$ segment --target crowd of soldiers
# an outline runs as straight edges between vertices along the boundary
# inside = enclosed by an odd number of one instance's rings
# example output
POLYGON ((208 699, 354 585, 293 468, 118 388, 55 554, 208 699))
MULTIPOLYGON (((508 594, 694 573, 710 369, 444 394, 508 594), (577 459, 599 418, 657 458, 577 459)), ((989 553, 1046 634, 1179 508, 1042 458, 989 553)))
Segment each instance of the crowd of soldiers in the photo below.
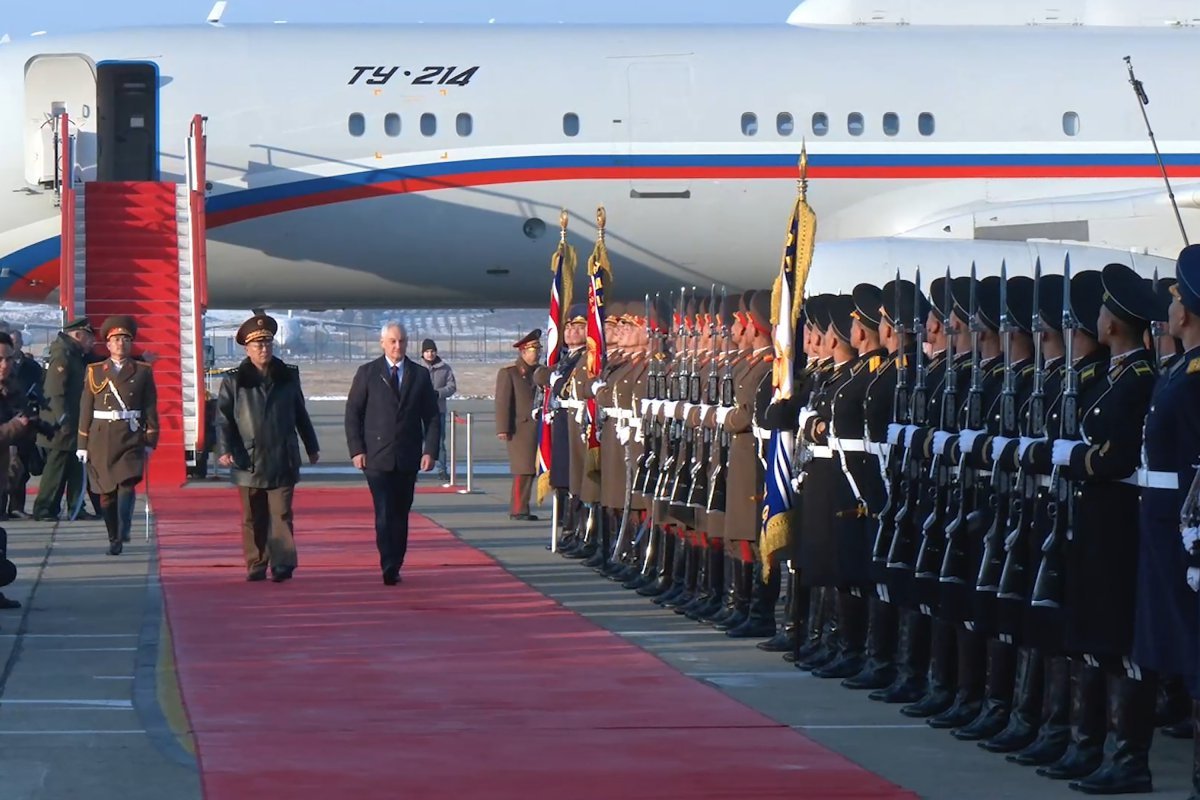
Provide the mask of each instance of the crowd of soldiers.
MULTIPOLYGON (((790 398, 777 397, 769 291, 696 293, 606 306, 607 365, 597 378, 587 373, 585 310, 572 308, 564 327, 565 354, 555 371, 531 376, 550 391, 554 452, 549 475, 562 509, 560 551, 666 608, 777 652, 801 669, 901 707, 900 711, 1088 794, 1150 792, 1149 750, 1155 729, 1182 738, 1192 736, 1197 673, 1200 552, 1194 478, 1200 448, 1200 245, 1181 252, 1175 278, 1154 282, 1117 263, 1098 271, 1013 277, 938 277, 924 294, 919 277, 804 300, 790 398), (764 547, 766 472, 767 442, 786 433, 793 436, 791 542, 781 551, 764 547)), ((1200 798, 1200 756, 1192 778, 1200 798)))

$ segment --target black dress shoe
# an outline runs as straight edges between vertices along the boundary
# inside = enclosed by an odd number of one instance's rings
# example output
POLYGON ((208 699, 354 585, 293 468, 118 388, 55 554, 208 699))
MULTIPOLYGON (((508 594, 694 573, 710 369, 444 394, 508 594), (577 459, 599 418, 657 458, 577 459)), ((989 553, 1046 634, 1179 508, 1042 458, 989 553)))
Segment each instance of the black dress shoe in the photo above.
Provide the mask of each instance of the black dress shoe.
POLYGON ((256 571, 248 573, 246 577, 246 582, 257 582, 264 581, 267 577, 265 569, 261 571, 256 571))
POLYGON ((127 543, 131 541, 131 533, 121 533, 121 541, 127 543))
POLYGON ((108 550, 108 555, 115 556, 120 555, 123 550, 123 545, 120 541, 110 542, 108 550))
POLYGON ((391 586, 395 586, 400 581, 398 571, 393 571, 389 570, 384 572, 382 577, 384 585, 391 586))
POLYGON ((292 569, 284 569, 282 570, 272 570, 272 582, 281 583, 292 578, 292 569))
POLYGON ((526 513, 527 514, 510 514, 509 517, 511 521, 538 521, 539 518, 535 515, 526 513))
POLYGON ((788 652, 796 650, 797 642, 795 636, 795 632, 784 629, 777 632, 773 638, 756 643, 756 648, 769 652, 788 652))
POLYGON ((18 609, 22 607, 22 604, 18 601, 7 598, 0 592, 0 609, 18 609))

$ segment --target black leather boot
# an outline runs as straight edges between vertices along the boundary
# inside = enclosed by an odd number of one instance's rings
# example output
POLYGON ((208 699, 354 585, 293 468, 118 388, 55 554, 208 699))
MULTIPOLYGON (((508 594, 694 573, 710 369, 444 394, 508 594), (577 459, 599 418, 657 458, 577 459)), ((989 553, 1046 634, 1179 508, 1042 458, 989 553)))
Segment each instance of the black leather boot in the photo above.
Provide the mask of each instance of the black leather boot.
POLYGON ((766 583, 767 601, 773 612, 778 600, 782 585, 786 581, 788 589, 783 623, 774 636, 767 640, 756 644, 756 648, 769 652, 790 652, 796 649, 798 633, 797 618, 803 619, 804 614, 796 609, 796 605, 805 601, 808 597, 808 591, 799 592, 794 571, 790 570, 783 564, 774 564, 770 577, 766 583))
POLYGON ((685 612, 688 617, 699 622, 704 622, 706 618, 710 618, 720 612, 724 604, 726 570, 725 565, 726 560, 723 542, 717 540, 710 544, 708 556, 709 590, 707 599, 704 603, 685 612))
POLYGON ((1070 737, 1069 713, 1071 696, 1070 661, 1064 656, 1056 656, 1046 659, 1044 670, 1044 686, 1041 722, 1036 739, 1025 748, 1007 757, 1008 761, 1024 766, 1042 766, 1054 763, 1065 753, 1070 737))
MULTIPOLYGON (((622 584, 622 588, 635 590, 652 583, 656 578, 662 544, 661 531, 655 527, 650 527, 644 533, 645 544, 641 549, 640 556, 634 570, 622 584)), ((647 519, 643 526, 651 525, 647 519)))
POLYGON ((598 547, 597 543, 599 520, 599 509, 598 504, 584 504, 580 512, 579 523, 581 530, 579 539, 580 545, 576 548, 564 553, 565 557, 572 559, 589 559, 594 555, 598 547))
POLYGON ((803 626, 803 631, 797 642, 797 647, 793 654, 791 661, 798 663, 806 660, 821 647, 821 641, 826 610, 826 596, 824 587, 804 587, 800 590, 808 593, 808 607, 803 626))
POLYGON ((748 617, 751 600, 751 588, 752 571, 750 565, 740 560, 726 559, 732 564, 730 577, 733 585, 732 612, 712 624, 715 629, 722 632, 737 628, 744 623, 748 617))
POLYGON ((1016 675, 1013 687, 1012 710, 1006 727, 998 734, 980 743, 980 747, 990 752, 1011 753, 1025 748, 1035 740, 1041 719, 1044 669, 1041 651, 1035 648, 1019 647, 1017 651, 1016 675))
POLYGON ((657 563, 656 574, 653 581, 635 591, 638 595, 646 597, 657 597, 670 589, 672 584, 676 546, 676 538, 673 533, 664 528, 658 528, 660 538, 659 549, 657 556, 657 563))
POLYGON ((1185 722, 1189 728, 1191 723, 1192 702, 1182 677, 1174 675, 1159 675, 1156 697, 1155 718, 1155 727, 1162 728, 1185 722))
POLYGON ((612 544, 608 510, 596 504, 593 508, 593 542, 595 546, 590 556, 583 561, 583 566, 593 569, 606 563, 609 556, 612 544))
POLYGON ((676 596, 669 599, 660 598, 661 602, 657 601, 663 607, 672 609, 686 605, 693 600, 699 585, 700 566, 702 562, 702 552, 701 545, 689 542, 686 546, 685 570, 681 584, 681 592, 676 596))
POLYGON ((685 536, 675 537, 674 553, 671 570, 671 579, 669 589, 660 595, 655 597, 652 602, 658 605, 674 600, 686 591, 686 582, 690 545, 685 536))
POLYGON ((929 718, 945 712, 953 703, 956 695, 957 675, 957 645, 955 628, 951 623, 936 617, 929 617, 929 663, 926 690, 922 697, 913 703, 899 709, 902 715, 917 718, 929 718))
POLYGON ((756 558, 749 567, 750 599, 748 616, 742 624, 726 631, 726 636, 732 638, 768 638, 774 635, 776 628, 774 608, 762 579, 761 562, 756 558))
POLYGON ((816 677, 827 679, 842 679, 856 674, 862 668, 865 658, 864 654, 867 616, 868 611, 866 599, 856 596, 848 591, 838 591, 837 596, 837 616, 841 649, 837 657, 825 665, 813 669, 812 674, 816 677))
POLYGON ((1014 645, 989 637, 986 644, 987 656, 987 673, 983 703, 976 718, 961 728, 952 732, 953 737, 963 741, 976 741, 997 735, 1006 728, 1012 705, 1012 696, 1017 653, 1014 645))
POLYGON ((822 587, 822 598, 821 627, 816 646, 805 659, 795 661, 794 666, 799 669, 809 671, 825 666, 838 658, 842 649, 841 634, 838 616, 838 591, 833 587, 822 587))
POLYGON ((866 659, 861 669, 855 674, 843 680, 841 686, 856 690, 878 690, 889 686, 896 680, 897 670, 894 660, 896 649, 898 618, 898 610, 894 605, 885 602, 877 596, 868 598, 868 624, 866 638, 866 659))
POLYGON ((979 634, 965 629, 959 624, 954 631, 956 655, 956 690, 952 703, 942 712, 928 719, 927 724, 936 729, 958 728, 971 722, 977 717, 982 705, 983 686, 985 677, 984 654, 985 645, 979 634))
POLYGON ((737 580, 733 577, 737 572, 738 560, 726 552, 725 557, 721 559, 721 588, 720 601, 716 608, 700 618, 700 621, 707 625, 715 625, 726 620, 732 616, 737 607, 736 601, 737 593, 737 580))
POLYGON ((1152 674, 1145 675, 1143 680, 1134 679, 1121 672, 1110 672, 1106 677, 1108 696, 1108 730, 1103 749, 1104 757, 1102 765, 1094 772, 1081 780, 1070 783, 1070 788, 1088 794, 1114 794, 1147 793, 1153 791, 1148 756, 1154 730, 1155 680, 1152 674))
POLYGON ((1093 773, 1100 765, 1103 759, 1103 745, 1105 737, 1105 675, 1100 668, 1086 665, 1082 660, 1071 659, 1070 742, 1062 757, 1053 763, 1037 770, 1038 775, 1058 780, 1083 778, 1093 773))
MULTIPOLYGON (((895 678, 889 686, 873 691, 868 695, 869 699, 890 704, 902 703, 913 704, 925 697, 929 687, 930 651, 930 619, 915 609, 900 609, 896 663, 897 669, 895 678)), ((934 713, 944 710, 944 706, 937 709, 934 713)), ((948 691, 946 705, 950 702, 948 691)))
POLYGON ((675 613, 685 615, 707 604, 712 595, 711 546, 707 539, 703 539, 699 546, 695 589, 690 600, 686 603, 674 608, 675 613))

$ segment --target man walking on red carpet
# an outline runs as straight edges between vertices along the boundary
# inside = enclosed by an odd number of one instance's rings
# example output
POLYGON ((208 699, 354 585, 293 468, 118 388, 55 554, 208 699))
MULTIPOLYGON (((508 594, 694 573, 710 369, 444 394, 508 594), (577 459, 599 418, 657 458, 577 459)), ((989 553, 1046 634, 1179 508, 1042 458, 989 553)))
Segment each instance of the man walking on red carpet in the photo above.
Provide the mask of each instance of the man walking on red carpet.
POLYGON ((437 396, 428 371, 407 357, 407 331, 397 320, 383 324, 380 342, 383 356, 359 367, 353 379, 346 404, 345 427, 348 447, 354 466, 364 471, 372 496, 375 514, 376 539, 384 585, 397 585, 407 548, 409 514, 413 500, 417 471, 431 471, 439 449, 441 421, 437 396))
POLYGON ((319 444, 308 412, 297 368, 273 356, 274 336, 279 326, 274 318, 260 314, 247 320, 237 331, 236 341, 246 348, 247 357, 237 368, 227 371, 219 392, 216 424, 220 465, 231 467, 232 481, 238 486, 243 510, 243 543, 248 581, 264 581, 269 566, 275 583, 290 579, 297 564, 292 512, 294 488, 300 477, 300 456, 297 433, 303 442, 310 464, 319 461, 319 444))

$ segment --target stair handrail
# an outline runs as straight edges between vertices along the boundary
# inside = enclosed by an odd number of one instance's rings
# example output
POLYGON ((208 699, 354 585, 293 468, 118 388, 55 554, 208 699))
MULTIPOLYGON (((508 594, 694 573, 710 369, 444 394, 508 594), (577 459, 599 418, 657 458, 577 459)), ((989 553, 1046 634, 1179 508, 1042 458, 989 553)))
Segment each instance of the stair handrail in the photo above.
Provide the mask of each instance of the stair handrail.
POLYGON ((68 113, 60 114, 56 138, 60 141, 57 148, 58 162, 56 166, 56 189, 59 195, 61 225, 60 236, 60 257, 59 304, 64 325, 73 318, 75 303, 75 282, 74 278, 75 260, 75 211, 76 199, 73 184, 73 159, 74 139, 70 134, 68 113))
POLYGON ((207 117, 196 113, 190 122, 187 144, 187 171, 192 279, 194 345, 196 392, 196 440, 193 444, 197 460, 207 448, 206 425, 206 394, 204 360, 204 334, 203 321, 208 301, 205 204, 206 198, 206 129, 207 117))

